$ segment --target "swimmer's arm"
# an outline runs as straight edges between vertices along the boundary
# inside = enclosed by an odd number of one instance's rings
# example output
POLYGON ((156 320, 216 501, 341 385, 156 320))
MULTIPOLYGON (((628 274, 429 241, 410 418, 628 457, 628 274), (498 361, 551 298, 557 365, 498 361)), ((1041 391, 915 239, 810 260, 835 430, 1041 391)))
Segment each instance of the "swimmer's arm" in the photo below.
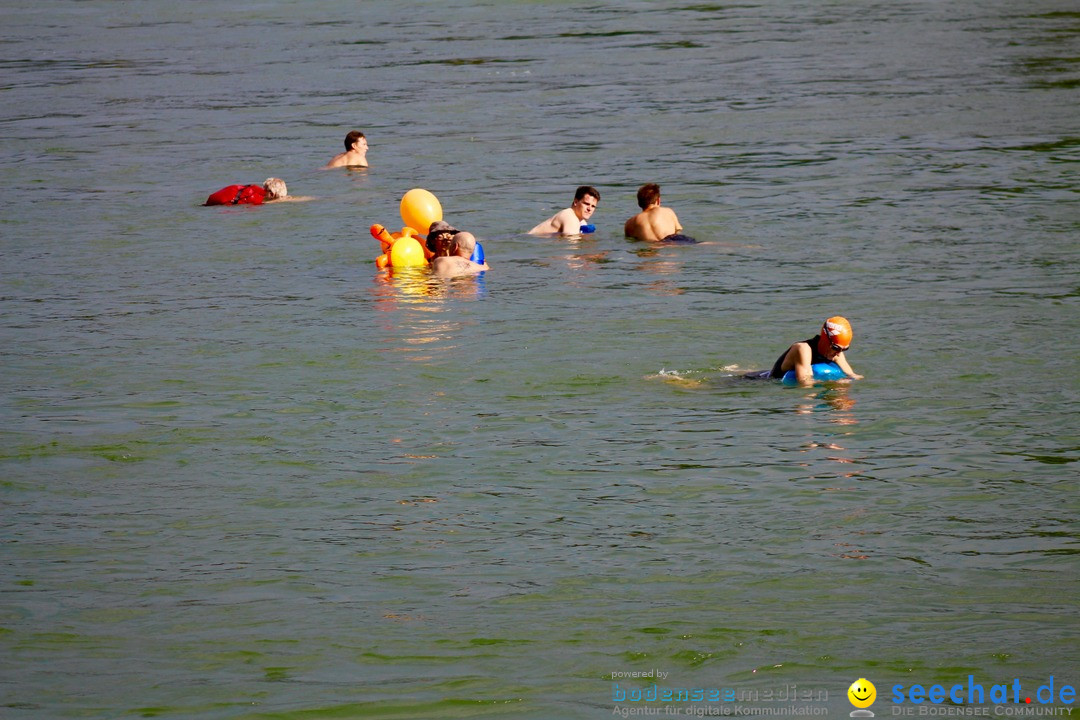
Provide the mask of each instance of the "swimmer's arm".
POLYGON ((789 358, 791 357, 791 353, 795 353, 794 360, 794 369, 797 381, 802 385, 807 386, 813 385, 812 351, 809 345, 805 343, 800 342, 792 345, 789 351, 789 358))
POLYGON ((864 377, 856 373, 855 372, 848 363, 843 353, 841 351, 833 360, 849 378, 856 379, 861 379, 864 377))
POLYGON ((538 235, 545 235, 559 232, 555 224, 558 214, 542 222, 530 230, 527 234, 538 235))
POLYGON ((272 200, 266 200, 265 203, 292 202, 305 202, 313 200, 314 196, 297 196, 289 195, 283 198, 276 198, 272 200))
POLYGON ((556 228, 556 232, 563 236, 580 235, 580 221, 572 208, 568 208, 561 211, 552 219, 552 223, 556 228))
POLYGON ((672 209, 671 213, 672 217, 675 227, 675 233, 682 233, 683 227, 679 221, 676 214, 672 209))

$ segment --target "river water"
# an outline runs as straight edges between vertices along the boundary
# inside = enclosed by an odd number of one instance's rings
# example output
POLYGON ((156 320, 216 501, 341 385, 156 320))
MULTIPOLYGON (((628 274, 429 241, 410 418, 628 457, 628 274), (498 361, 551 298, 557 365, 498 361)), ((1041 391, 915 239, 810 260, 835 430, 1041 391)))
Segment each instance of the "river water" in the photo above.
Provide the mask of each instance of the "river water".
MULTIPOLYGON (((1080 12, 1065 0, 740 2, 569 0, 174 3, 45 0, 4 3, 0 40, 3 85, 0 469, 0 714, 5 718, 585 718, 613 716, 622 690, 674 687, 736 691, 746 707, 777 708, 784 693, 812 693, 811 709, 844 717, 849 683, 864 676, 878 686, 877 716, 893 714, 892 687, 960 683, 1080 684, 1078 295, 1080 12), (435 192, 448 220, 480 237, 492 269, 480 277, 443 281, 416 272, 378 273, 370 223, 399 227, 398 200, 412 186, 435 192), (803 389, 741 380, 838 313, 856 328, 849 361, 865 380, 803 389), (699 246, 652 247, 621 236, 638 185, 654 181, 699 246), (601 189, 596 233, 578 241, 531 237, 522 232, 567 205, 579 183, 601 189), (242 209, 199 206, 211 191, 276 175, 312 201, 242 209), (368 134, 370 169, 319 171, 353 128, 368 134)), ((632 705, 687 716, 734 707, 730 702, 632 705)))

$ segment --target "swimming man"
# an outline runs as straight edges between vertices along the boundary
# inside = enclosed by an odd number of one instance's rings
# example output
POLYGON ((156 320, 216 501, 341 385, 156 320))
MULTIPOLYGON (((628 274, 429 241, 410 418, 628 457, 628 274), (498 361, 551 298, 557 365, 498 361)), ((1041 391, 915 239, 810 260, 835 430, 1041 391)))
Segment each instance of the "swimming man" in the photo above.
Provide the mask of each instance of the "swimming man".
POLYGON ((594 226, 588 222, 596 208, 600 199, 600 193, 596 188, 589 186, 579 186, 576 191, 572 205, 531 229, 528 234, 539 235, 546 235, 555 234, 563 236, 575 236, 595 231, 594 226))
POLYGON ((362 132, 354 130, 348 133, 344 140, 345 151, 333 157, 322 169, 328 169, 340 167, 369 167, 366 158, 366 153, 368 149, 368 144, 365 136, 362 132))
POLYGON ((694 239, 681 234, 682 227, 674 211, 666 207, 661 207, 660 188, 656 183, 648 183, 640 187, 637 193, 637 202, 642 211, 625 221, 624 232, 627 237, 639 240, 689 244, 696 243, 694 239))

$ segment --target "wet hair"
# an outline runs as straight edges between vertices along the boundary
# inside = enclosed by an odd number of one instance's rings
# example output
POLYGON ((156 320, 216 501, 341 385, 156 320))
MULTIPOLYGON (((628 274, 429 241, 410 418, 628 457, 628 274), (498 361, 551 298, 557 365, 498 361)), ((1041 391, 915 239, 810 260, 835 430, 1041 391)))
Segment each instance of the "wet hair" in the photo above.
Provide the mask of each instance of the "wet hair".
POLYGON ((640 187, 637 193, 637 203, 641 209, 645 209, 659 200, 660 196, 660 186, 654 183, 648 183, 640 187))
POLYGON ((600 194, 598 190, 591 186, 579 186, 575 192, 574 201, 580 201, 587 195, 592 195, 598 202, 600 199, 600 194))
POLYGON ((365 137, 364 133, 357 131, 351 131, 346 136, 344 142, 345 149, 347 152, 352 150, 353 145, 360 139, 365 137))
POLYGON ((282 179, 272 177, 267 179, 263 185, 270 199, 279 199, 287 197, 288 193, 286 184, 282 179))

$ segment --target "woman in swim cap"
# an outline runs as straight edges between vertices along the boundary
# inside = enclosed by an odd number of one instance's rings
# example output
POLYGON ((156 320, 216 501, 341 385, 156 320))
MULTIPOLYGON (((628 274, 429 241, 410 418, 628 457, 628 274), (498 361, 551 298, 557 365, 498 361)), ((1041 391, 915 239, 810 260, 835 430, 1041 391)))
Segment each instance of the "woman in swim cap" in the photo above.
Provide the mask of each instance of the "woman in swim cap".
POLYGON ((841 354, 849 347, 852 339, 852 331, 849 321, 841 316, 833 316, 824 322, 818 338, 818 348, 821 353, 826 356, 830 353, 834 355, 841 354))
POLYGON ((775 362, 769 376, 777 379, 781 378, 790 370, 794 370, 798 383, 806 385, 813 384, 813 372, 812 365, 816 363, 835 363, 850 379, 860 379, 864 377, 854 372, 844 355, 852 340, 852 330, 847 318, 836 316, 827 319, 823 324, 819 334, 805 341, 793 343, 775 362))

